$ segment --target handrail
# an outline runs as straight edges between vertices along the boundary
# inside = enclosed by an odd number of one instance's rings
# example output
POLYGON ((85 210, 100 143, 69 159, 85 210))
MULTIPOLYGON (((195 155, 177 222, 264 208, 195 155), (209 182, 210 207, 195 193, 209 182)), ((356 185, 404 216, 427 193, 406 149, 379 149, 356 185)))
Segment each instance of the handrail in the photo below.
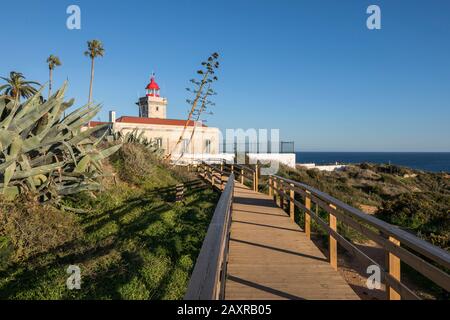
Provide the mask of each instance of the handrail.
POLYGON ((330 262, 335 269, 337 268, 337 242, 366 262, 379 265, 349 241, 339 234, 336 227, 337 219, 374 241, 385 249, 388 255, 386 267, 379 266, 387 286, 388 297, 392 299, 398 299, 402 297, 412 299, 419 299, 416 295, 400 281, 400 259, 444 289, 450 292, 450 275, 446 272, 426 261, 416 254, 405 248, 407 247, 445 268, 450 269, 450 254, 446 251, 423 240, 395 226, 364 213, 321 191, 302 183, 272 174, 269 178, 269 194, 275 198, 276 203, 283 207, 286 200, 290 202, 289 208, 292 220, 294 213, 294 207, 298 208, 305 213, 305 231, 310 237, 310 218, 314 219, 328 234, 330 238, 330 262), (328 213, 330 218, 328 223, 311 210, 311 202, 324 210, 328 213), (304 204, 295 199, 295 194, 299 194, 304 200, 304 204), (376 228, 377 232, 370 229, 366 225, 376 228))
POLYGON ((203 161, 191 167, 195 168, 203 178, 211 183, 213 187, 217 187, 216 182, 218 182, 223 189, 224 181, 224 177, 229 176, 232 172, 236 180, 237 180, 243 185, 246 181, 250 182, 253 187, 253 190, 258 191, 259 181, 259 165, 255 163, 255 168, 250 167, 245 165, 230 163, 223 161, 219 163, 210 163, 203 161))
POLYGON ((224 298, 225 282, 227 264, 229 237, 231 220, 234 185, 234 176, 232 173, 227 183, 218 202, 202 246, 189 282, 187 291, 184 297, 185 300, 215 300, 224 298))

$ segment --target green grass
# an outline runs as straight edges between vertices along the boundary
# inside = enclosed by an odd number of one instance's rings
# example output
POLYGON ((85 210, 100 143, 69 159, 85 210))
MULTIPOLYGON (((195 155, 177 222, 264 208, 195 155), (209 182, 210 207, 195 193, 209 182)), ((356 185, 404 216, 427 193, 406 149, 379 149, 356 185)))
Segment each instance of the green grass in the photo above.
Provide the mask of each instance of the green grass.
POLYGON ((86 213, 76 214, 74 218, 83 231, 81 236, 49 250, 11 263, 0 272, 0 299, 181 299, 184 294, 218 197, 216 193, 208 189, 189 192, 183 202, 175 203, 173 197, 161 191, 164 187, 180 181, 179 175, 162 166, 155 164, 150 179, 144 179, 139 186, 122 182, 99 194, 95 198, 85 193, 65 201, 73 207, 87 209, 86 213), (66 285, 66 270, 69 265, 78 265, 81 270, 81 290, 67 290, 66 285))

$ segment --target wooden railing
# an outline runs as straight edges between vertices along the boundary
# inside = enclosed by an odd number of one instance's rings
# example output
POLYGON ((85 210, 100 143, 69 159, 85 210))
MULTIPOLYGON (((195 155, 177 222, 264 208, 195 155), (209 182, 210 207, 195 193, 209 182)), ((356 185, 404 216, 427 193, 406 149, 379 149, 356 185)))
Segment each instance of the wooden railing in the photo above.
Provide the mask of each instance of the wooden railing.
POLYGON ((236 180, 243 184, 249 183, 252 186, 253 190, 258 191, 259 179, 259 165, 257 164, 252 167, 247 165, 242 165, 216 161, 211 163, 202 162, 198 164, 189 166, 189 171, 195 171, 198 173, 214 187, 219 189, 223 189, 224 183, 226 181, 226 177, 229 177, 232 173, 236 180))
MULTIPOLYGON (((189 300, 210 300, 223 299, 225 290, 225 282, 227 271, 227 264, 232 208, 235 175, 231 174, 225 186, 218 202, 198 257, 192 273, 184 299, 189 300)), ((204 172, 205 178, 209 178, 213 185, 217 180, 217 173, 212 166, 204 164, 200 167, 209 173, 204 172)), ((221 177, 220 182, 223 187, 223 180, 221 177)))
POLYGON ((296 207, 304 214, 304 230, 307 237, 311 238, 311 218, 329 235, 329 261, 332 267, 337 270, 338 243, 365 264, 378 266, 381 273, 381 281, 385 281, 387 298, 392 300, 405 299, 419 299, 419 297, 401 281, 400 262, 402 261, 447 291, 450 291, 450 276, 448 272, 450 268, 450 254, 446 251, 423 240, 395 226, 378 219, 348 205, 308 185, 274 175, 270 175, 269 180, 269 195, 273 197, 277 205, 288 211, 293 221, 296 207), (386 253, 386 265, 380 265, 362 251, 350 241, 340 234, 337 228, 337 221, 352 228, 361 234, 377 243, 386 253), (328 215, 328 222, 320 217, 318 213, 319 208, 325 211, 328 215))
MULTIPOLYGON (((445 290, 450 292, 450 254, 446 251, 423 240, 412 234, 352 207, 331 196, 305 184, 275 175, 269 175, 269 194, 274 200, 277 205, 288 212, 294 222, 296 209, 304 215, 304 231, 307 237, 311 239, 311 220, 315 221, 319 227, 324 230, 329 238, 329 261, 332 267, 337 271, 338 263, 338 244, 358 259, 365 266, 373 265, 378 267, 380 271, 380 281, 385 282, 387 298, 392 300, 405 299, 421 299, 401 281, 401 262, 406 264, 445 290), (375 261, 338 231, 338 221, 378 244, 386 253, 385 263, 381 264, 375 261), (319 210, 327 214, 327 219, 323 219, 319 214, 319 210)), ((223 205, 223 201, 231 201, 233 191, 226 191, 234 188, 234 180, 244 183, 249 183, 255 191, 259 191, 259 165, 252 166, 233 164, 223 162, 213 164, 201 163, 194 168, 203 178, 211 183, 213 187, 224 191, 220 200, 220 211, 225 211, 224 206, 229 209, 228 217, 219 221, 229 227, 231 211, 231 202, 227 202, 227 206, 223 205), (229 182, 225 186, 226 176, 229 182)), ((216 239, 213 245, 208 244, 210 255, 213 251, 214 244, 222 248, 225 244, 216 239)), ((214 256, 211 263, 215 264, 212 270, 219 264, 214 256)), ((205 270, 207 263, 203 261, 199 270, 205 270)), ((206 282, 210 287, 212 279, 206 282)), ((195 297, 191 293, 190 298, 195 299, 195 297)), ((227 248, 228 242, 223 239, 227 248)))

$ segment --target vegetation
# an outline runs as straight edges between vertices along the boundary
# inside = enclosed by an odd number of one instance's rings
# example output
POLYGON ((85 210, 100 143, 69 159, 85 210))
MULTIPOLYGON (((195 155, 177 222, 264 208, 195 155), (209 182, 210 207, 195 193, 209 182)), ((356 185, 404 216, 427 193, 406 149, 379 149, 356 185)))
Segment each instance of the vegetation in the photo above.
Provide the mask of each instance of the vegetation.
POLYGON ((442 173, 432 173, 414 170, 393 165, 359 164, 361 165, 349 165, 342 170, 330 172, 320 171, 316 169, 306 169, 299 167, 294 170, 283 167, 280 174, 294 180, 303 182, 329 194, 336 198, 390 223, 398 225, 424 239, 447 250, 450 250, 450 178, 448 174, 442 173))
POLYGON ((84 52, 85 56, 89 57, 91 60, 91 68, 90 79, 89 96, 88 103, 92 103, 92 93, 94 74, 94 64, 95 58, 99 57, 103 57, 105 51, 102 42, 99 40, 94 40, 96 39, 87 42, 88 48, 88 50, 84 52))
POLYGON ((52 96, 51 95, 52 89, 53 75, 53 71, 56 66, 61 66, 61 62, 59 58, 58 57, 51 54, 47 59, 46 61, 48 65, 49 69, 49 90, 48 97, 52 96))
POLYGON ((101 186, 98 181, 102 174, 101 160, 109 156, 120 148, 120 144, 102 150, 96 147, 104 137, 95 139, 90 136, 103 127, 96 127, 80 132, 82 126, 92 118, 100 110, 100 106, 87 106, 76 109, 68 115, 61 118, 62 113, 74 103, 73 99, 67 102, 63 102, 66 84, 44 103, 40 97, 42 88, 25 102, 21 104, 7 96, 0 96, 0 193, 7 198, 11 199, 21 194, 32 192, 39 201, 58 200, 60 196, 76 193, 85 190, 98 190, 101 186))
MULTIPOLYGON (((192 181, 194 177, 161 161, 162 152, 155 143, 136 131, 126 134, 112 133, 112 138, 104 139, 111 130, 104 130, 106 125, 80 129, 96 115, 101 107, 91 105, 95 58, 104 56, 104 48, 99 40, 88 41, 88 49, 85 53, 91 60, 89 103, 66 116, 64 111, 73 105, 73 100, 63 102, 66 84, 52 96, 52 76, 54 68, 61 64, 58 57, 52 55, 47 59, 50 83, 48 100, 44 101, 40 91, 33 87, 38 82, 26 81, 22 74, 12 72, 6 84, 0 87, 5 93, 0 100, 0 298, 15 299, 177 299, 182 298, 216 203, 219 196, 205 185, 189 184, 182 201, 176 201, 175 188, 178 183, 192 181), (77 265, 81 270, 81 290, 69 290, 66 286, 68 266, 77 265), (20 104, 20 97, 29 99, 20 104)), ((214 93, 209 85, 216 77, 209 78, 218 66, 216 53, 204 64, 206 75, 198 93, 201 98, 198 117, 212 103, 206 98, 214 93)))
MULTIPOLYGON (((174 146, 172 150, 170 150, 166 157, 168 159, 182 141, 185 136, 185 132, 190 121, 199 121, 202 114, 205 113, 209 106, 214 106, 213 102, 209 100, 211 96, 216 94, 212 88, 212 83, 218 80, 215 74, 219 66, 219 54, 215 52, 209 56, 207 60, 201 63, 202 68, 196 72, 199 76, 199 79, 191 79, 190 81, 194 87, 190 88, 185 89, 193 94, 193 99, 187 99, 186 101, 191 107, 188 117, 179 138, 174 146)), ((189 140, 188 145, 191 141, 195 132, 196 126, 193 126, 189 140)), ((182 153, 178 161, 183 155, 182 153)))
POLYGON ((103 192, 90 193, 86 192, 65 197, 65 205, 85 211, 77 214, 67 212, 63 213, 49 206, 40 207, 39 215, 33 209, 36 204, 31 201, 4 202, 0 204, 0 255, 7 257, 0 272, 0 297, 11 299, 177 299, 182 298, 217 200, 218 195, 209 189, 188 191, 183 202, 177 203, 167 187, 193 178, 182 172, 175 172, 159 161, 154 152, 139 144, 125 143, 122 151, 115 153, 103 167, 112 174, 104 177, 102 182, 105 187, 103 192), (66 289, 67 269, 68 265, 78 265, 81 269, 81 290, 70 290, 66 289), (41 227, 54 229, 50 241, 46 243, 47 232, 39 233, 41 227), (21 233, 21 228, 27 231, 28 237, 21 233), (8 215, 14 207, 14 216, 8 215), (12 222, 14 217, 18 224, 12 222))
POLYGON ((25 80, 25 78, 22 73, 11 71, 9 78, 1 77, 0 78, 7 82, 0 87, 0 94, 2 91, 4 95, 10 97, 14 100, 20 101, 21 98, 28 98, 36 94, 38 90, 33 86, 38 86, 39 84, 38 82, 25 80))

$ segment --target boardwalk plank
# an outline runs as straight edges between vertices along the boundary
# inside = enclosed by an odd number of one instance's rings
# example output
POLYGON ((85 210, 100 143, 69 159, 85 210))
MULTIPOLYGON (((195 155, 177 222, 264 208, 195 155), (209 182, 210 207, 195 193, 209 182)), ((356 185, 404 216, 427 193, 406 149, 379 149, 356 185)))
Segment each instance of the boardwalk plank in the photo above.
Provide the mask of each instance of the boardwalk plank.
POLYGON ((358 297, 338 272, 334 271, 323 254, 305 235, 299 226, 294 223, 285 212, 276 206, 269 196, 255 192, 240 184, 236 184, 234 196, 229 254, 228 273, 225 294, 225 299, 358 299, 358 297))

